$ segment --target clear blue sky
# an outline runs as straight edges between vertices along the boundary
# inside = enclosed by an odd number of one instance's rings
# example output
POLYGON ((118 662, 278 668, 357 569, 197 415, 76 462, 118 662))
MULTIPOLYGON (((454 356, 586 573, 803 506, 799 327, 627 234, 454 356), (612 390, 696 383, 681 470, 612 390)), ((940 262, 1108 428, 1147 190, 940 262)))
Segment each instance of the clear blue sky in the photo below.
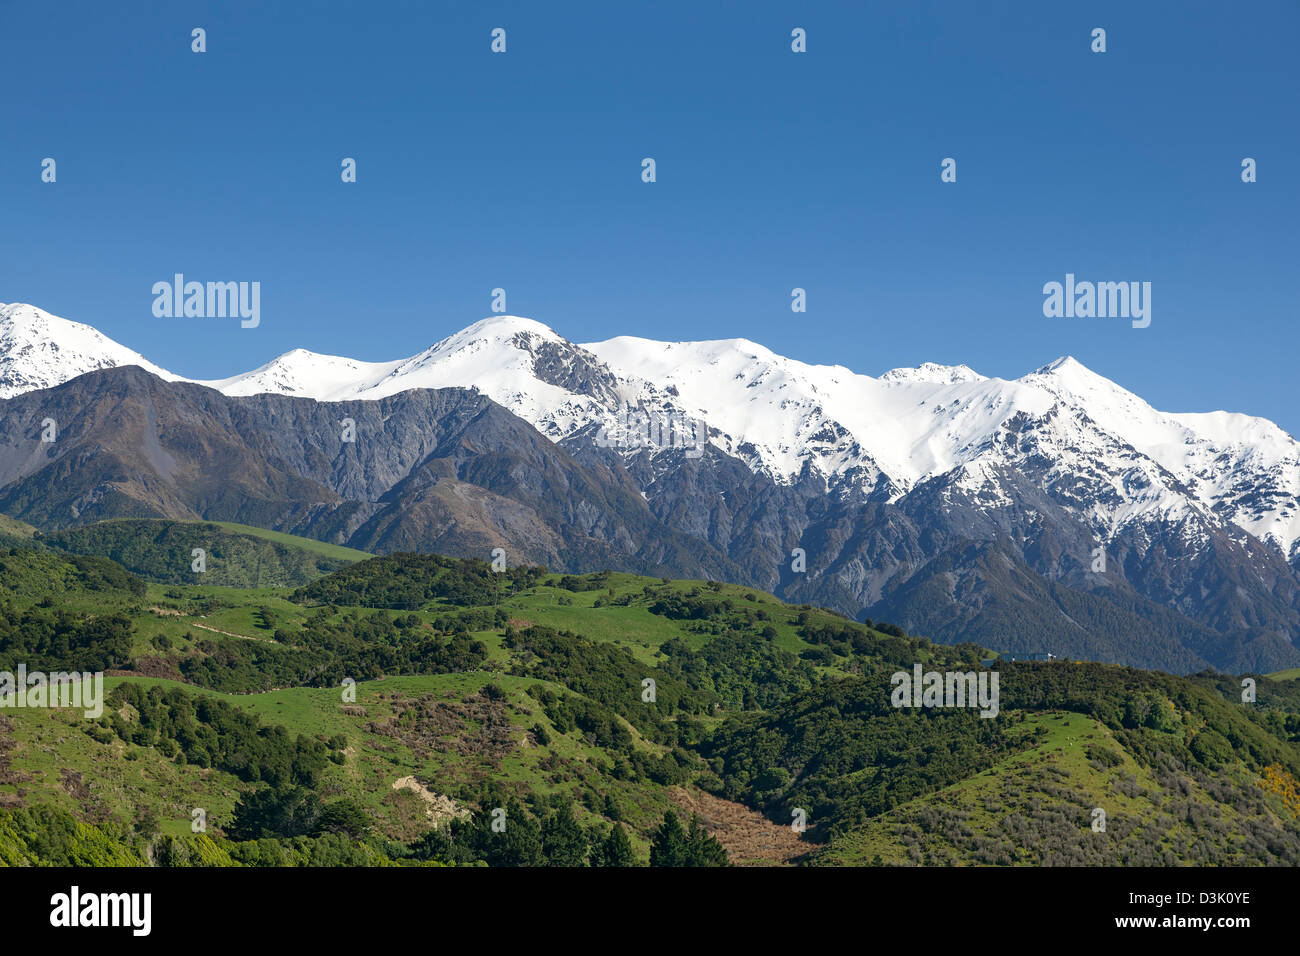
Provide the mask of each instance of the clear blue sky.
POLYGON ((542 320, 576 342, 627 334, 674 339, 749 337, 803 361, 844 364, 869 374, 924 361, 968 364, 986 374, 1014 377, 1067 353, 1170 411, 1228 409, 1265 415, 1300 434, 1296 386, 1300 123, 1300 9, 1294 1, 1235 4, 1199 2, 689 2, 25 3, 0 1, 5 70, 0 89, 0 301, 26 301, 94 326, 174 372, 199 377, 234 375, 295 347, 374 360, 406 356, 490 313, 490 290, 505 287, 510 312, 542 320), (261 281, 262 326, 248 331, 232 321, 154 318, 150 286, 179 272, 191 279, 261 281), (1153 323, 1143 330, 1116 319, 1044 319, 1041 287, 1070 271, 1082 279, 1152 281, 1153 323), (808 289, 807 315, 789 311, 793 286, 808 289), (356 157, 359 182, 340 183, 342 157, 356 157), (940 183, 940 160, 957 159, 958 183, 940 183), (43 157, 57 159, 58 183, 39 182, 43 157), (658 183, 640 182, 642 157, 657 159, 658 183), (190 30, 207 29, 208 52, 190 53, 190 30), (790 52, 790 30, 807 29, 808 53, 790 52), (491 54, 489 32, 507 29, 507 54, 491 54), (1241 183, 1240 161, 1257 159, 1259 182, 1241 183), (1108 52, 1092 54, 1090 31, 1106 28, 1108 52))

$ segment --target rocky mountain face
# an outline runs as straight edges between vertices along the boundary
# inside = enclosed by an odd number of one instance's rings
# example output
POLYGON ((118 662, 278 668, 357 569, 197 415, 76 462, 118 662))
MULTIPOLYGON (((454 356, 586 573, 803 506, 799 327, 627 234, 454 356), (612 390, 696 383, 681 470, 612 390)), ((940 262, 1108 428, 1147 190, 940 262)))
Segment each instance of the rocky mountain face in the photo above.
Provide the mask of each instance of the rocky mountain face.
POLYGON ((189 384, 88 328, 24 306, 2 306, 0 315, 0 411, 0 511, 49 528, 115 515, 228 518, 371 549, 483 554, 503 546, 511 558, 574 571, 608 567, 730 579, 949 641, 973 640, 1004 651, 1040 651, 1184 671, 1208 667, 1267 670, 1300 664, 1300 445, 1271 421, 1223 412, 1169 415, 1066 357, 1014 381, 987 378, 964 366, 896 369, 877 378, 793 361, 746 340, 672 344, 628 337, 575 346, 541 323, 505 315, 483 320, 408 359, 374 364, 295 350, 248 374, 189 384), (47 416, 63 429, 54 445, 36 441, 47 416), (342 441, 344 418, 354 422, 356 442, 342 441))
POLYGON ((459 389, 417 390, 374 401, 328 403, 271 395, 232 397, 199 385, 165 382, 136 367, 90 372, 55 388, 0 401, 0 510, 49 530, 114 517, 155 517, 238 521, 377 551, 424 550, 489 558, 501 547, 509 564, 532 563, 577 570, 623 567, 651 574, 686 568, 694 577, 737 577, 739 570, 716 549, 660 523, 624 472, 582 465, 523 421, 481 395, 459 389), (54 442, 41 441, 49 421, 58 425, 54 442))

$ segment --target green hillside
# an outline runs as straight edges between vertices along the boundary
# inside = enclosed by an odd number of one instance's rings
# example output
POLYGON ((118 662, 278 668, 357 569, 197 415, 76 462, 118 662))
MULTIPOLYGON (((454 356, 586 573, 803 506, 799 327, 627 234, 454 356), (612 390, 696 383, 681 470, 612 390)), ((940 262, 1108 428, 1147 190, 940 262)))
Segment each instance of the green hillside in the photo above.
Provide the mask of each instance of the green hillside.
POLYGON ((336 561, 348 563, 365 560, 373 556, 369 552, 287 533, 258 528, 247 525, 224 521, 212 523, 220 527, 236 533, 260 538, 290 547, 308 551, 336 561))
POLYGON ((33 541, 36 529, 22 521, 0 514, 0 547, 29 546, 33 541))
MULTIPOLYGON (((0 670, 73 668, 111 672, 102 716, 66 709, 0 709, 0 863, 184 865, 720 865, 831 865, 1300 863, 1300 683, 1257 676, 1257 701, 1242 703, 1239 679, 1206 673, 1186 678, 1095 664, 999 662, 1000 709, 990 720, 972 709, 893 707, 891 675, 913 669, 982 673, 983 647, 949 647, 737 586, 620 574, 556 575, 536 567, 495 571, 484 561, 401 554, 362 561, 298 586, 237 587, 143 581, 103 557, 9 547, 0 551, 0 670), (1106 830, 1092 829, 1097 809, 1106 813, 1106 830)), ((145 540, 138 522, 112 522, 59 545, 145 540)), ((168 548, 182 547, 207 525, 158 529, 168 548)), ((223 527, 220 531, 264 548, 284 545, 223 527)), ((137 566, 166 564, 145 550, 134 554, 137 566)))
POLYGON ((105 521, 44 535, 42 540, 51 547, 74 553, 108 557, 149 581, 172 584, 205 584, 229 587, 296 587, 371 556, 367 553, 281 533, 261 530, 231 523, 185 522, 155 519, 105 521), (203 550, 205 570, 194 570, 195 549, 203 550))

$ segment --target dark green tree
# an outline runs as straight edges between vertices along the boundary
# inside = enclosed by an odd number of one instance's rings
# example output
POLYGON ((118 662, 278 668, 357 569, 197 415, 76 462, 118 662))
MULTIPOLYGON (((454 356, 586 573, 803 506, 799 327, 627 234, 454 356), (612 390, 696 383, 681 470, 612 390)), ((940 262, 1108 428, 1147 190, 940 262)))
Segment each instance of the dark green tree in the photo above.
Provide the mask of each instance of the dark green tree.
POLYGON ((369 830, 371 824, 369 815, 359 802, 351 798, 344 798, 326 805, 321 811, 316 823, 315 833, 343 833, 355 839, 359 838, 369 830))
POLYGON ((588 840, 585 833, 574 817, 572 803, 566 799, 553 809, 541 824, 540 831, 543 855, 547 866, 579 867, 587 865, 588 840))
POLYGON ((279 788, 265 787, 242 795, 236 803, 232 823, 226 829, 229 836, 237 841, 303 836, 313 832, 321 812, 320 800, 314 792, 299 787, 279 788))
POLYGON ((631 843, 623 826, 617 822, 612 825, 608 834, 604 839, 595 842, 591 854, 591 865, 603 867, 628 867, 637 865, 631 843))
POLYGON ((650 852, 650 866, 655 867, 676 867, 689 865, 687 855, 687 837, 674 811, 669 810, 665 812, 663 821, 652 836, 650 852))
POLYGON ((502 805, 485 805, 475 814, 466 836, 476 858, 484 860, 491 866, 519 867, 524 866, 539 866, 544 862, 540 828, 536 820, 517 799, 511 798, 502 805), (496 811, 504 810, 504 815, 496 811))
POLYGON ((693 815, 690 826, 686 834, 686 865, 696 867, 722 867, 730 865, 725 848, 702 827, 697 816, 693 815))

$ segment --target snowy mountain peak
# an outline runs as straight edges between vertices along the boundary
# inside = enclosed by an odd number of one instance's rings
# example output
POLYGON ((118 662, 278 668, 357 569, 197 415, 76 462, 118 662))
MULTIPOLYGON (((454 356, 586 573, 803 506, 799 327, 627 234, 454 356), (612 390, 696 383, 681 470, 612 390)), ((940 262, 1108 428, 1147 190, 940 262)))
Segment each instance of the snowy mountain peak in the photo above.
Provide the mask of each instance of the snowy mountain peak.
POLYGON ((1046 373, 1064 369, 1068 371, 1076 367, 1081 368, 1086 368, 1072 356, 1067 355, 1060 357, 1034 371, 1037 373, 1046 373))
POLYGON ((0 398, 7 398, 29 391, 52 387, 84 373, 101 369, 135 365, 169 381, 177 381, 177 376, 149 362, 139 354, 117 343, 90 326, 60 318, 29 304, 12 303, 0 306, 0 398))
POLYGON ((888 383, 926 383, 943 385, 985 381, 986 377, 981 375, 965 365, 947 366, 928 362, 914 368, 895 368, 883 374, 879 380, 888 383))
POLYGON ((353 398, 358 382, 381 377, 399 363, 370 363, 348 358, 317 353, 299 348, 285 353, 253 371, 225 379, 199 382, 229 395, 243 396, 267 393, 309 397, 322 402, 353 398))
POLYGON ((495 315, 480 320, 436 343, 424 354, 445 353, 463 348, 477 342, 513 342, 522 337, 532 337, 542 341, 566 342, 561 336, 544 323, 528 318, 510 315, 495 315))
MULTIPOLYGON (((558 442, 586 432, 616 434, 630 407, 705 424, 709 443, 783 484, 819 476, 831 496, 881 495, 897 500, 930 478, 954 473, 964 489, 998 502, 998 474, 1021 469, 1028 461, 1053 461, 1058 475, 1086 476, 1099 501, 1089 523, 1108 530, 1145 513, 1166 521, 1193 508, 1209 511, 1300 559, 1300 443, 1267 420, 1223 412, 1168 414, 1066 355, 1014 381, 986 377, 963 365, 926 364, 892 370, 875 379, 841 366, 803 364, 744 338, 691 342, 662 342, 627 336, 584 345, 572 344, 541 321, 499 314, 477 322, 407 359, 375 363, 295 349, 248 373, 203 383, 232 396, 271 393, 328 401, 378 399, 412 389, 457 387, 478 390, 558 442)), ((171 382, 178 378, 88 326, 56 317, 28 304, 0 305, 0 398, 54 386, 89 371, 135 364, 171 382)))
POLYGON ((1114 388, 1114 383, 1084 365, 1072 356, 1063 356, 1023 377, 1021 381, 1038 378, 1049 378, 1058 382, 1087 387, 1094 387, 1103 383, 1114 388))
POLYGON ((1136 395, 1088 368, 1072 357, 1064 356, 1017 380, 1019 383, 1044 390, 1069 406, 1081 410, 1103 427, 1129 440, 1138 447, 1145 445, 1151 437, 1140 430, 1151 425, 1153 419, 1165 417, 1136 395))
POLYGON ((8 342, 34 342, 60 339, 65 340, 78 336, 89 342, 105 343, 111 341, 90 326, 60 318, 27 303, 0 304, 0 328, 7 337, 8 342))
POLYGON ((1070 357, 1063 357, 1018 380, 1022 384, 1051 393, 1062 405, 1091 420, 1101 431, 1116 437, 1155 462, 1182 482, 1200 504, 1263 540, 1275 542, 1289 557, 1300 556, 1300 443, 1269 420, 1224 412, 1173 414, 1157 410, 1146 401, 1070 357))

